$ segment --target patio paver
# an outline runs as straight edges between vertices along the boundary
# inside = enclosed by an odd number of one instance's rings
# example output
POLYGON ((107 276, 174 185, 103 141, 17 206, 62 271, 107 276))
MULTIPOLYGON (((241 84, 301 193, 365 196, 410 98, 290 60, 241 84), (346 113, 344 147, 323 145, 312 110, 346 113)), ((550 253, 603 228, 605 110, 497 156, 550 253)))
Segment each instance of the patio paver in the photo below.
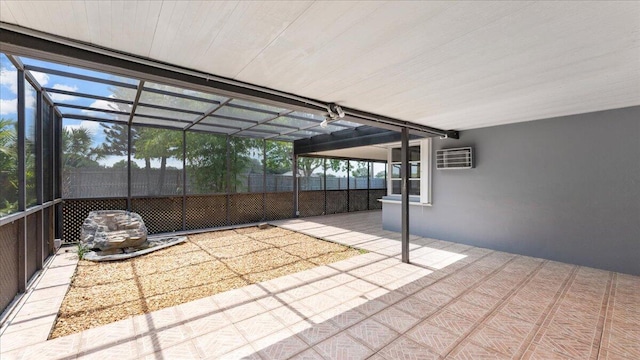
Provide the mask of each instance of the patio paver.
MULTIPOLYGON (((414 265, 400 263, 400 235, 380 229, 380 213, 375 211, 279 221, 275 225, 314 236, 325 234, 329 240, 369 250, 367 254, 260 283, 50 341, 38 340, 31 344, 15 343, 7 330, 2 335, 1 359, 54 358, 97 358, 116 355, 120 358, 234 358, 279 359, 285 358, 314 359, 326 358, 381 359, 411 358, 422 359, 459 358, 558 358, 577 359, 640 358, 640 277, 505 253, 437 240, 413 237, 411 258, 414 265)), ((35 304, 28 313, 18 313, 22 318, 41 313, 35 304)), ((20 325, 14 321, 8 328, 20 325)))

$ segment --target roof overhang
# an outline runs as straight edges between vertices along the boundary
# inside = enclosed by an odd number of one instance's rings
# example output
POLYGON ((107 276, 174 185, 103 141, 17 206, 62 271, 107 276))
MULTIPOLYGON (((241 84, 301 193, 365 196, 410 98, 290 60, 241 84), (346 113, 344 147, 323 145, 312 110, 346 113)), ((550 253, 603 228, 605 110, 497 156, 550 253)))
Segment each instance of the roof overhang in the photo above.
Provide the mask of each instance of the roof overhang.
POLYGON ((339 118, 334 111, 336 105, 234 80, 179 67, 172 65, 117 52, 39 32, 2 23, 0 35, 0 51, 7 53, 52 61, 90 69, 97 69, 117 75, 139 79, 143 82, 155 82, 205 92, 213 92, 217 95, 254 101, 273 106, 282 106, 293 111, 302 111, 330 118, 335 123, 354 123, 398 131, 406 127, 413 132, 429 136, 444 136, 457 139, 459 132, 452 130, 443 130, 341 106, 343 113, 339 118))

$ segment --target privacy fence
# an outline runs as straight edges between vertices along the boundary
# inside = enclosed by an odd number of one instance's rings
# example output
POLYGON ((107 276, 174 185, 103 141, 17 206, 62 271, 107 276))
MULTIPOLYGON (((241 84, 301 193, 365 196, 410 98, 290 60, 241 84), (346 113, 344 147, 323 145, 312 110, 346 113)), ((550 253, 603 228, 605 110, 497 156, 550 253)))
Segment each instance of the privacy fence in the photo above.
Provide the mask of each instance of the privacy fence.
MULTIPOLYGON (((130 210, 141 215, 150 234, 203 229, 290 218, 295 216, 293 184, 292 177, 279 177, 278 183, 283 185, 278 187, 281 191, 252 192, 223 194, 173 195, 133 197, 130 202, 130 210)), ((313 216, 367 210, 380 209, 381 205, 377 200, 386 194, 384 179, 378 179, 316 178, 299 178, 298 203, 299 216, 313 216), (364 187, 368 183, 380 188, 364 187)), ((78 241, 82 223, 90 211, 114 209, 127 210, 127 197, 115 198, 81 198, 65 199, 62 207, 63 225, 62 238, 64 242, 71 243, 78 241)))

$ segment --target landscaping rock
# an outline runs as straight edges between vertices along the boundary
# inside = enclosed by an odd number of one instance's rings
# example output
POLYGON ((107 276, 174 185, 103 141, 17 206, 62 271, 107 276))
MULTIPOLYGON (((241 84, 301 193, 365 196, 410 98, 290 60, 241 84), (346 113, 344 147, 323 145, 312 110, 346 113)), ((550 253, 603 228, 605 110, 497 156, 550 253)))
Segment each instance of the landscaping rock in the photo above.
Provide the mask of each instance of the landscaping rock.
POLYGON ((101 211, 92 211, 85 220, 82 227, 80 240, 81 244, 89 249, 102 251, 110 253, 118 253, 113 249, 123 249, 133 247, 139 247, 147 241, 147 230, 141 217, 139 214, 122 210, 103 210, 101 211))
POLYGON ((159 237, 149 238, 142 246, 134 248, 133 247, 124 249, 113 249, 105 251, 89 251, 82 259, 98 262, 103 261, 113 261, 124 260, 140 256, 184 242, 188 239, 186 236, 179 237, 173 236, 166 237, 159 237))

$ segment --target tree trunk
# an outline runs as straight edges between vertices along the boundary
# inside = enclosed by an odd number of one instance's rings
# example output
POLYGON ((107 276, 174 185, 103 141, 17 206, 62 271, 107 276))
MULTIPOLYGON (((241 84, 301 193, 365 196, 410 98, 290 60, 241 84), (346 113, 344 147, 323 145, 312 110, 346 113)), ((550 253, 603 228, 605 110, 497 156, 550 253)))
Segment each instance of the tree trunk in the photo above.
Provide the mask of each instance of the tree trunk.
POLYGON ((158 194, 161 195, 163 194, 163 189, 166 171, 166 161, 167 159, 164 155, 161 159, 160 176, 159 174, 158 185, 158 194))
POLYGON ((151 170, 150 158, 146 157, 145 160, 145 169, 146 187, 146 191, 147 195, 152 195, 151 182, 150 176, 151 170))

